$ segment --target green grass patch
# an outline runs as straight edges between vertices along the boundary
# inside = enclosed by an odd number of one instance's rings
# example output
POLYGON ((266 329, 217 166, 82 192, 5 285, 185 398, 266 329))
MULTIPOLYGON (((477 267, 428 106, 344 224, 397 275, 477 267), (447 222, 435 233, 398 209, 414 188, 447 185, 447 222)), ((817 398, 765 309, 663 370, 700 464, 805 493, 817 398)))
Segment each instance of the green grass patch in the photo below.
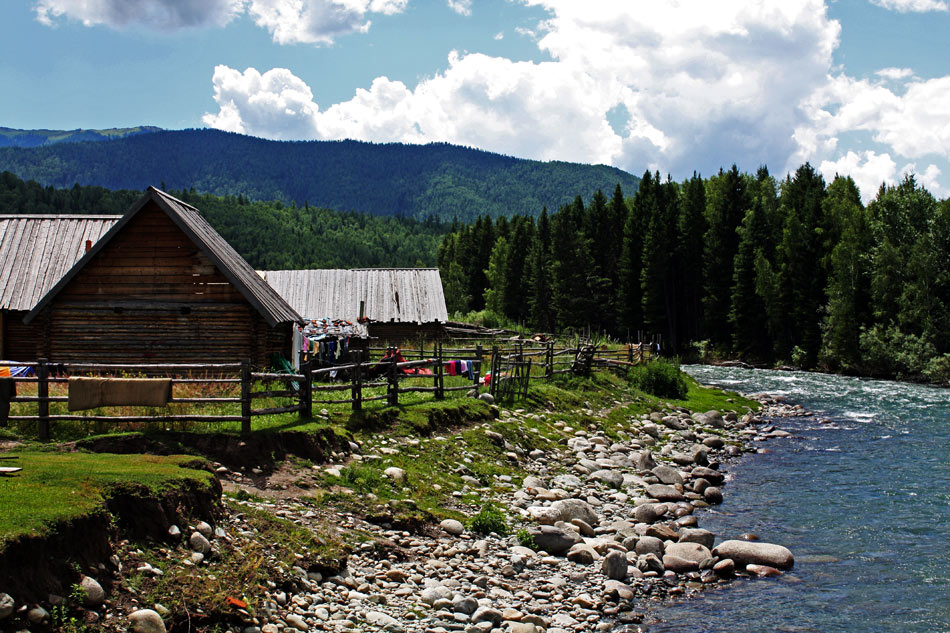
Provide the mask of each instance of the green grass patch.
POLYGON ((210 472, 185 467, 196 460, 194 456, 169 456, 66 453, 32 450, 5 453, 20 458, 3 462, 24 468, 21 472, 10 477, 0 478, 0 547, 21 537, 46 535, 58 524, 79 517, 105 511, 104 502, 113 491, 130 487, 145 488, 158 493, 191 480, 210 487, 213 476, 210 472))

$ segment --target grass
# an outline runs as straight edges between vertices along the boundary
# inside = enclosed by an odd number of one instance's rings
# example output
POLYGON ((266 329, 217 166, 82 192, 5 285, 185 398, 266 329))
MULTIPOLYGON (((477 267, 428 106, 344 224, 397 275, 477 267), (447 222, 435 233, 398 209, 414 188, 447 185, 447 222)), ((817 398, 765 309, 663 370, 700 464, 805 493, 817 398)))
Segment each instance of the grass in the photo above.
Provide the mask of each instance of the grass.
POLYGON ((25 536, 42 536, 50 533, 56 525, 80 516, 104 512, 104 500, 116 489, 132 486, 158 492, 190 480, 209 487, 214 475, 204 471, 185 467, 196 459, 192 456, 170 456, 94 454, 52 452, 32 450, 12 451, 5 455, 17 455, 19 459, 10 461, 24 470, 10 477, 0 478, 0 546, 25 536))

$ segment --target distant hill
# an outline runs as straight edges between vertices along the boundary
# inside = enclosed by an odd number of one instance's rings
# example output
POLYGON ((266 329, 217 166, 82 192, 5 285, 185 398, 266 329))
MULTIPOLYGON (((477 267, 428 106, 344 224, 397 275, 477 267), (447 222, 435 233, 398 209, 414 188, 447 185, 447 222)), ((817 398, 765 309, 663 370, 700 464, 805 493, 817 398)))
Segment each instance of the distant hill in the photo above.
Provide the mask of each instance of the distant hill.
POLYGON ((142 190, 149 185, 221 195, 240 195, 255 200, 273 200, 340 210, 353 210, 375 214, 467 221, 486 214, 494 217, 517 214, 537 215, 544 206, 555 209, 581 195, 588 196, 599 188, 609 196, 619 182, 626 195, 634 194, 640 179, 614 167, 527 160, 446 144, 377 144, 353 141, 272 141, 215 130, 160 131, 129 136, 106 142, 58 143, 34 148, 0 148, 0 168, 53 187, 69 187, 76 183, 116 189, 142 190))
POLYGON ((161 128, 150 126, 142 126, 131 128, 114 128, 98 130, 93 129, 53 130, 42 129, 36 130, 26 130, 0 127, 0 147, 35 147, 67 142, 77 142, 113 140, 119 138, 162 131, 161 128))

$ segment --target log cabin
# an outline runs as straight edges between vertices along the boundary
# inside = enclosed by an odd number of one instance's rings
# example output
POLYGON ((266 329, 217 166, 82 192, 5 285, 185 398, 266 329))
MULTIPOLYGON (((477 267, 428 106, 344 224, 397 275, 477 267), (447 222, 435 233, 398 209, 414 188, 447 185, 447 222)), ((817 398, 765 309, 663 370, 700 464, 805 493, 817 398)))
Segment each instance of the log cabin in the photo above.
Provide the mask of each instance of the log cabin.
POLYGON ((0 215, 0 359, 15 361, 35 361, 37 357, 36 341, 42 338, 41 324, 34 322, 28 325, 23 322, 24 317, 82 256, 120 219, 122 215, 74 215, 20 214, 16 215, 0 215))
POLYGON ((293 332, 302 319, 204 219, 196 208, 151 186, 142 197, 81 257, 23 318, 24 325, 39 325, 34 357, 46 357, 52 362, 144 363, 187 363, 232 362, 248 359, 257 367, 268 366, 274 353, 290 358, 293 332))

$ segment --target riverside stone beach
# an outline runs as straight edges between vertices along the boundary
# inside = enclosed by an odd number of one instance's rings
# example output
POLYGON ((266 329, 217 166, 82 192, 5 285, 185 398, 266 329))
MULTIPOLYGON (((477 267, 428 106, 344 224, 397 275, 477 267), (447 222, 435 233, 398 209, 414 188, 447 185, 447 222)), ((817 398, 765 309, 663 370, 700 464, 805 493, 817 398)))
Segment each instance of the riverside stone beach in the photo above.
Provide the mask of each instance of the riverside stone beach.
POLYGON ((710 531, 752 530, 765 539, 778 537, 796 553, 795 569, 779 579, 756 583, 735 583, 722 591, 705 592, 701 597, 651 611, 644 622, 651 633, 751 631, 931 633, 950 631, 950 568, 947 564, 946 545, 950 540, 950 389, 912 384, 820 374, 692 366, 684 368, 702 382, 745 392, 767 391, 814 410, 815 416, 775 419, 775 423, 794 435, 784 441, 769 443, 768 451, 746 457, 732 467, 732 476, 723 505, 701 513, 700 520, 710 531))
MULTIPOLYGON (((737 463, 743 454, 789 441, 791 434, 771 420, 807 415, 801 407, 760 395, 760 411, 693 411, 663 402, 653 412, 627 417, 607 430, 602 424, 620 406, 581 409, 572 423, 558 420, 554 410, 495 409, 498 420, 531 433, 533 424, 548 418, 563 440, 545 450, 525 451, 485 423, 474 430, 526 474, 522 478, 498 473, 490 483, 464 473, 465 491, 489 497, 511 525, 509 533, 478 534, 472 525, 451 518, 429 527, 344 512, 333 519, 338 531, 363 535, 339 568, 317 571, 301 562, 288 577, 268 580, 255 610, 236 597, 231 621, 217 626, 232 633, 277 633, 289 631, 355 631, 509 633, 643 630, 658 604, 682 603, 715 587, 773 582, 795 572, 799 552, 787 546, 779 530, 757 535, 751 526, 731 525, 709 529, 705 518, 730 495, 737 463)), ((222 550, 241 550, 262 536, 249 521, 255 512, 267 512, 308 528, 327 518, 309 502, 289 492, 286 475, 247 472, 214 463, 221 485, 234 497, 233 510, 216 521, 173 526, 159 560, 126 541, 109 565, 85 576, 79 586, 87 615, 100 630, 164 631, 181 629, 165 625, 170 610, 160 602, 144 603, 128 593, 123 578, 160 576, 181 565, 212 572, 222 550), (102 584, 125 587, 126 593, 111 601, 102 584), (246 491, 269 489, 277 494, 259 497, 246 491)), ((374 464, 402 451, 425 450, 428 439, 379 437, 306 469, 337 478, 354 464, 374 464)), ((4 596, 0 624, 10 630, 46 631, 52 616, 42 604, 24 604, 4 596)), ((408 484, 406 470, 392 465, 382 475, 395 485, 408 484)), ((235 595, 245 595, 253 588, 235 588, 235 595)), ((373 505, 372 495, 361 503, 373 505)))

